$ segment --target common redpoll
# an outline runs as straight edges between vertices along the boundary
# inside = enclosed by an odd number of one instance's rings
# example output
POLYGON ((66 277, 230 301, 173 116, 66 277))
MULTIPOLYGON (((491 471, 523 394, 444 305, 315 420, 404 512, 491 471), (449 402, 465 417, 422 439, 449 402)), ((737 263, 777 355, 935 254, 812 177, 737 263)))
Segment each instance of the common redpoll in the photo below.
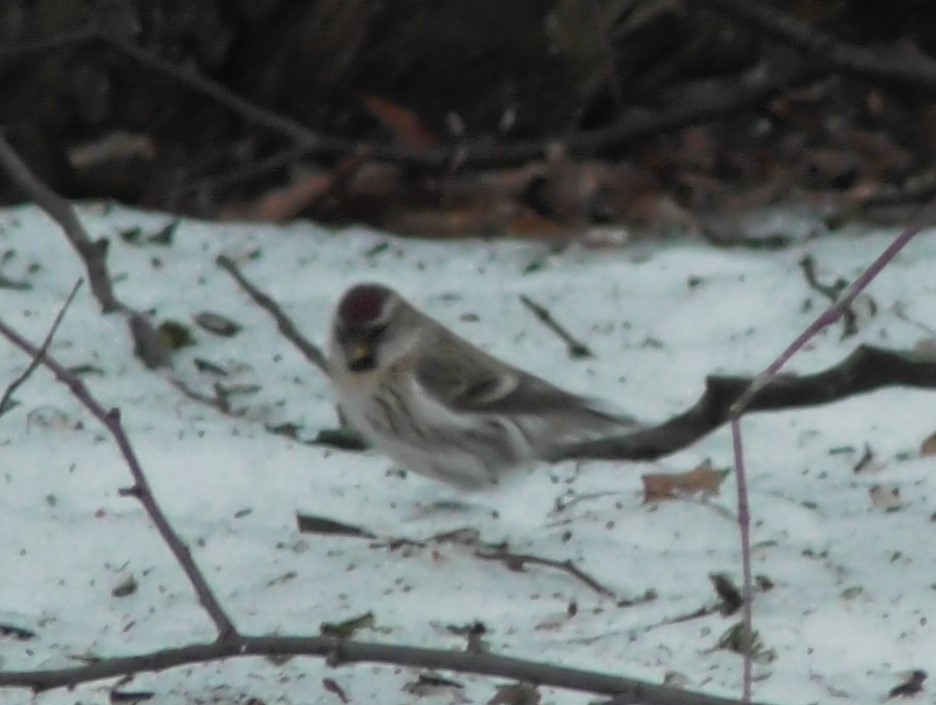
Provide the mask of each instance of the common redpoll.
POLYGON ((352 426, 377 449, 406 469, 471 490, 498 482, 508 471, 533 461, 550 459, 563 444, 618 432, 634 421, 602 409, 600 402, 576 396, 490 356, 418 310, 391 289, 377 284, 359 284, 345 292, 334 314, 328 352, 331 379, 340 408, 352 426))

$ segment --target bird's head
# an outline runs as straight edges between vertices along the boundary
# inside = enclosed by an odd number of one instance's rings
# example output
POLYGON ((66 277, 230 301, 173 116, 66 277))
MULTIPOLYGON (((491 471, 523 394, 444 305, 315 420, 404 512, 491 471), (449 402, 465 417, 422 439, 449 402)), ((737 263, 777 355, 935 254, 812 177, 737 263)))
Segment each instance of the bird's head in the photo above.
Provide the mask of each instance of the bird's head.
POLYGON ((419 314, 390 288, 375 283, 363 283, 352 287, 344 293, 337 306, 332 329, 333 347, 340 357, 341 361, 350 372, 363 373, 391 363, 406 352, 419 333, 419 314))

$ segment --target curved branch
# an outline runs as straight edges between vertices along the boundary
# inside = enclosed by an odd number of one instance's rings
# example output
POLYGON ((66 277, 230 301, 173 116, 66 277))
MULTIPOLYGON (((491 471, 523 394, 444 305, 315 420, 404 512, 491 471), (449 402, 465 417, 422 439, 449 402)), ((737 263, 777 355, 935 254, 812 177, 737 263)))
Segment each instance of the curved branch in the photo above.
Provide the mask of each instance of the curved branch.
POLYGON ((130 657, 109 658, 78 667, 50 670, 0 672, 0 687, 26 687, 38 692, 146 671, 160 671, 184 665, 244 656, 308 656, 325 658, 331 667, 358 661, 419 668, 437 669, 507 678, 552 687, 617 696, 628 702, 638 702, 648 705, 739 705, 739 701, 587 670, 550 665, 532 661, 480 652, 454 651, 345 640, 335 637, 270 637, 238 636, 227 641, 168 649, 130 657))
MULTIPOLYGON (((764 99, 781 89, 815 74, 817 69, 803 61, 789 60, 766 62, 737 76, 711 82, 703 96, 698 90, 689 90, 661 110, 637 108, 623 114, 615 123, 600 129, 509 143, 478 140, 422 149, 393 144, 361 141, 320 133, 238 95, 223 85, 196 71, 185 69, 115 34, 92 25, 87 31, 67 35, 67 41, 46 40, 49 49, 72 46, 83 41, 97 41, 112 47, 146 68, 172 78, 195 92, 204 95, 250 122, 288 139, 295 148, 286 161, 297 161, 303 157, 326 157, 340 155, 357 155, 431 171, 465 167, 488 168, 511 166, 545 158, 558 146, 574 156, 585 157, 652 135, 662 134, 713 119, 764 99)), ((8 47, 6 51, 15 52, 17 47, 8 47)))
POLYGON ((747 0, 695 0, 719 9, 754 28, 773 40, 819 57, 828 65, 846 72, 874 79, 890 81, 931 94, 936 93, 936 63, 921 56, 912 58, 895 55, 885 55, 842 42, 832 36, 816 30, 771 9, 766 3, 747 0))
MULTIPOLYGON (((936 361, 918 356, 911 352, 890 350, 869 346, 860 346, 842 362, 821 372, 808 375, 779 375, 753 395, 746 412, 776 410, 819 405, 889 386, 901 386, 936 389, 936 361)), ((583 459, 648 460, 671 454, 688 446, 726 423, 730 418, 733 404, 743 397, 754 379, 747 377, 710 376, 706 380, 706 388, 700 399, 687 411, 659 425, 623 436, 599 439, 567 446, 557 455, 556 460, 583 459)))
POLYGON ((275 113, 235 94, 221 84, 197 72, 185 70, 160 57, 118 37, 102 34, 100 38, 142 65, 179 81, 191 89, 209 97, 250 121, 290 139, 296 144, 295 159, 305 156, 367 155, 375 159, 431 170, 470 166, 488 168, 514 165, 547 157, 557 144, 575 156, 587 156, 644 137, 672 131, 717 117, 766 98, 778 90, 816 71, 804 62, 789 60, 759 65, 741 75, 726 80, 703 98, 695 90, 692 95, 660 111, 637 109, 624 114, 618 121, 607 127, 591 131, 505 144, 482 141, 443 145, 426 149, 415 149, 404 146, 357 141, 316 132, 295 121, 275 113))

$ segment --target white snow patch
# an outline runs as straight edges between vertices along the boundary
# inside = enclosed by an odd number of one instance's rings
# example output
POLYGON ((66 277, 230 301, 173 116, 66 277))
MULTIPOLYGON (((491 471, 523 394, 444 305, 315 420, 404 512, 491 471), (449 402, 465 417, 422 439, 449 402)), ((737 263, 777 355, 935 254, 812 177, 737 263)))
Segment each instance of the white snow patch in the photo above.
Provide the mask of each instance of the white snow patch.
MULTIPOLYGON (((360 228, 331 231, 305 223, 283 227, 182 221, 170 247, 125 242, 118 233, 131 227, 150 235, 172 221, 169 216, 99 205, 81 207, 81 218, 94 236, 111 238, 109 262, 127 304, 189 325, 198 344, 177 354, 176 375, 207 393, 216 379, 196 371, 194 358, 204 358, 232 372, 222 381, 260 387, 232 399, 249 413, 237 420, 190 401, 133 358, 124 321, 102 314, 85 286, 57 334, 52 353, 65 364, 93 366, 85 381, 104 406, 117 406, 158 499, 242 632, 315 635, 321 625, 373 611, 376 626, 358 638, 460 650, 466 642, 448 628, 483 621, 489 647, 499 653, 661 681, 669 671, 685 675, 691 688, 736 696, 741 659, 713 647, 738 618, 714 616, 669 623, 714 601, 709 573, 740 574, 732 479, 713 501, 642 505, 640 473, 690 469, 705 457, 724 468, 732 462, 726 428, 659 463, 569 463, 540 468, 497 491, 469 496, 461 512, 432 509, 453 491, 412 474, 401 477, 379 456, 329 450, 269 434, 264 424, 295 423, 303 440, 336 423, 326 383, 213 261, 218 254, 245 256, 244 273, 283 306, 312 341, 324 340, 333 303, 344 288, 363 279, 384 282, 485 349, 575 391, 605 398, 650 423, 679 413, 697 400, 707 373, 758 373, 827 305, 805 283, 796 261, 812 253, 825 280, 852 279, 888 244, 895 233, 850 231, 772 253, 718 250, 698 243, 641 244, 619 251, 572 250, 551 257, 539 244, 474 241, 448 243, 402 240, 360 228), (362 539, 297 534, 295 512, 324 516, 391 537, 424 538, 446 530, 472 526, 487 541, 509 540, 512 550, 575 563, 624 599, 655 591, 657 599, 623 608, 559 571, 533 566, 515 573, 456 544, 392 551, 362 539), (546 306, 598 354, 593 360, 570 361, 563 346, 516 299, 523 292, 546 306), (234 338, 218 338, 192 325, 193 314, 217 312, 245 326, 234 338), (598 495, 555 512, 556 500, 571 493, 598 495), (544 267, 524 276, 532 261, 544 267)), ((777 703, 807 703, 845 696, 852 703, 878 703, 910 668, 936 672, 934 512, 936 508, 936 460, 918 458, 919 444, 936 429, 934 393, 892 388, 823 407, 752 416, 744 421, 753 513, 754 569, 776 584, 755 603, 756 626, 775 659, 757 665, 756 700, 777 703), (898 512, 876 509, 867 494, 874 483, 896 483, 905 504, 898 512), (853 472, 866 443, 884 466, 870 475, 853 472)), ((0 623, 33 630, 33 641, 0 636, 0 671, 77 665, 79 655, 125 655, 212 638, 213 630, 184 577, 137 502, 118 493, 131 479, 113 442, 61 384, 42 369, 15 395, 20 405, 0 419, 0 623), (139 584, 135 594, 117 599, 111 592, 131 574, 139 584)), ((333 677, 356 702, 412 702, 402 688, 415 672, 366 664, 330 671, 317 659, 294 659, 280 666, 254 658, 141 675, 125 689, 156 691, 159 703, 242 702, 253 696, 267 703, 335 703, 320 679, 333 677)), ((924 232, 871 287, 877 314, 863 318, 859 336, 842 341, 840 325, 823 332, 789 369, 807 373, 837 363, 861 343, 908 349, 936 325, 936 236, 924 232)), ((31 283, 31 291, 0 290, 0 316, 32 340, 40 341, 83 266, 58 230, 38 209, 24 207, 0 211, 2 274, 31 283)), ((109 682, 65 692, 2 691, 3 704, 108 703, 109 682)), ((0 388, 26 367, 29 359, 1 341, 0 388)), ((489 679, 455 675, 470 702, 485 702, 494 690, 489 679)), ((547 690, 544 703, 587 703, 589 695, 547 690)), ((452 695, 424 698, 425 702, 455 702, 452 695)))

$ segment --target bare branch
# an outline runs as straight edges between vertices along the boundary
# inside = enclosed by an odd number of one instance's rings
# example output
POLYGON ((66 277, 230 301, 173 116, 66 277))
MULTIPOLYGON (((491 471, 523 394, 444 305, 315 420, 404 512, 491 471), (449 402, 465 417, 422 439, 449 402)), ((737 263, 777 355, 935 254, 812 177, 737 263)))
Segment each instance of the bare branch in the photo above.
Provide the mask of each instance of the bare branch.
POLYGON ((474 553, 475 557, 485 560, 493 560, 500 561, 512 571, 523 571, 526 564, 553 568, 561 571, 580 581, 597 593, 607 596, 614 596, 614 592, 586 573, 569 560, 559 560, 546 558, 530 554, 522 554, 514 553, 504 548, 498 548, 491 551, 479 550, 474 553))
POLYGON ((242 274, 234 261, 228 257, 221 255, 216 260, 217 265, 229 273, 234 279, 248 294, 256 304, 268 312, 276 321, 278 330, 303 353, 307 360, 320 369, 328 377, 328 366, 325 356, 319 348, 304 337, 292 321, 272 298, 256 287, 242 274))
POLYGON ((190 550, 170 525, 154 496, 145 475, 122 425, 119 411, 116 407, 106 411, 91 394, 80 378, 56 361, 45 351, 35 346, 0 319, 0 333, 16 346, 39 361, 54 374, 107 430, 115 441, 134 479, 134 485, 121 493, 137 497, 156 527, 160 535, 183 569, 194 589, 200 602, 217 628, 221 642, 237 635, 236 629, 193 560, 190 550))
POLYGON ((753 681, 753 653, 755 646, 752 611, 753 607, 753 585, 751 565, 750 513, 740 420, 742 415, 759 393, 777 380, 777 375, 785 364, 817 333, 851 311, 850 306, 857 297, 890 262, 936 215, 936 200, 933 200, 916 214, 910 223, 862 274, 799 336, 758 376, 729 408, 737 490, 738 518, 742 555, 743 583, 743 627, 744 631, 743 702, 750 703, 753 681))
POLYGON ((881 80, 924 91, 929 94, 936 92, 936 63, 919 54, 912 57, 904 57, 897 55, 886 55, 842 42, 829 35, 811 28, 774 10, 766 3, 747 0, 701 0, 701 2, 726 12, 775 41, 786 46, 793 46, 818 57, 826 64, 843 71, 873 79, 881 80))
POLYGON ((34 355, 30 363, 21 375, 14 380, 6 389, 0 401, 0 417, 9 410, 8 405, 14 393, 33 373, 41 364, 41 355, 47 352, 57 330, 83 282, 80 278, 73 286, 65 301, 59 310, 46 336, 38 350, 38 354, 34 355))
POLYGON ((740 417, 732 417, 730 421, 731 427, 735 469, 739 535, 742 561, 742 623, 745 637, 740 641, 746 646, 743 656, 742 685, 742 701, 749 704, 752 695, 753 681, 753 653, 755 645, 753 623, 753 583, 751 557, 750 520, 751 519, 746 467, 744 463, 743 446, 740 428, 740 417))
POLYGON ((789 345, 772 364, 753 381, 750 386, 732 406, 731 413, 733 418, 739 418, 761 389, 771 382, 786 363, 797 352, 819 331, 838 320, 851 305, 857 297, 896 255, 925 227, 932 222, 936 213, 936 199, 919 210, 908 225, 872 264, 866 269, 838 299, 813 321, 800 336, 789 345))
POLYGON ((61 227, 66 237, 82 259, 86 269, 91 290, 101 306, 104 313, 120 312, 127 318, 130 331, 135 347, 135 353, 150 369, 169 366, 169 352, 162 343, 157 332, 145 316, 122 303, 115 295, 106 262, 108 239, 92 241, 78 218, 72 205, 37 177, 22 160, 0 131, 0 168, 44 211, 61 227))
MULTIPOLYGON (((758 390, 746 405, 745 413, 820 405, 888 386, 901 386, 936 389, 936 362, 924 355, 869 346, 860 346, 838 365, 813 374, 776 376, 758 390)), ((746 393, 753 381, 752 377, 733 377, 711 376, 705 380, 706 387, 701 397, 690 409, 657 426, 638 430, 629 434, 583 442, 565 447, 556 459, 648 460, 668 455, 688 446, 729 421, 734 406, 746 393)))
POLYGON ((253 103, 237 95, 220 84, 195 71, 184 69, 115 35, 101 34, 100 38, 142 65, 172 78, 193 90, 210 98, 251 122, 260 125, 291 139, 310 151, 317 151, 323 148, 327 142, 334 142, 331 151, 351 152, 355 151, 352 143, 341 140, 323 137, 299 123, 253 103))
POLYGON ((226 641, 163 650, 136 656, 106 659, 78 667, 53 670, 0 672, 0 687, 28 687, 38 692, 146 671, 158 671, 189 664, 248 656, 312 656, 328 659, 331 665, 365 662, 420 668, 436 669, 506 678, 553 687, 622 697, 629 702, 639 702, 645 705, 738 705, 738 701, 602 673, 541 663, 480 652, 442 650, 346 640, 334 637, 258 637, 238 635, 226 641))
POLYGON ((694 91, 689 99, 677 100, 661 112, 639 109, 626 113, 613 125, 593 131, 577 133, 567 136, 506 144, 491 143, 481 140, 471 143, 452 144, 426 149, 416 149, 400 145, 368 143, 317 133, 294 121, 259 106, 235 94, 220 84, 196 72, 185 70, 135 45, 113 36, 101 35, 102 39, 143 65, 180 81, 190 88, 211 98, 252 122, 291 139, 297 148, 296 158, 303 156, 369 155, 376 159, 431 170, 443 170, 453 168, 506 166, 544 158, 558 144, 571 154, 585 156, 649 135, 664 133, 711 119, 766 98, 776 91, 813 72, 805 63, 787 60, 773 65, 763 65, 727 81, 720 88, 709 91, 709 97, 703 99, 694 91))
MULTIPOLYGON (((234 93, 221 84, 195 71, 184 69, 112 33, 92 26, 85 35, 88 41, 101 41, 107 43, 142 65, 178 81, 193 90, 212 99, 254 124, 261 126, 292 141, 296 161, 303 157, 327 157, 339 155, 369 155, 375 159, 432 171, 441 171, 453 168, 510 166, 544 158, 558 145, 573 156, 590 156, 644 137, 661 134, 710 120, 763 100, 784 87, 802 80, 817 72, 815 67, 790 59, 760 65, 737 76, 714 82, 704 97, 691 87, 660 110, 639 108, 623 113, 615 123, 596 130, 506 144, 483 140, 443 145, 427 149, 408 147, 404 145, 362 142, 316 132, 295 121, 260 106, 234 93)), ((77 40, 71 33, 58 42, 53 38, 45 40, 50 50, 60 46, 74 46, 77 40)), ((283 161, 278 158, 269 163, 281 166, 283 161)))

